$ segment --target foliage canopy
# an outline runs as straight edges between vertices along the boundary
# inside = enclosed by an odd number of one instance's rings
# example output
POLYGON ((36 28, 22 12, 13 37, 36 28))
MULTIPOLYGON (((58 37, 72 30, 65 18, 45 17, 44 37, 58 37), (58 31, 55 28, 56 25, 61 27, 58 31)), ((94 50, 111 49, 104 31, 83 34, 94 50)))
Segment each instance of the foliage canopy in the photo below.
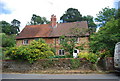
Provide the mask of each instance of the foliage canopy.
POLYGON ((42 17, 35 14, 33 14, 30 22, 29 21, 29 25, 35 25, 44 24, 48 24, 50 22, 44 17, 42 17))
POLYGON ((99 26, 100 25, 101 26, 105 26, 105 24, 113 18, 115 18, 116 14, 116 12, 117 12, 115 8, 112 8, 106 7, 101 10, 103 11, 99 11, 99 14, 97 14, 97 18, 94 19, 98 22, 100 22, 99 26))
POLYGON ((65 14, 62 15, 64 16, 61 16, 60 20, 63 20, 63 22, 72 22, 81 21, 82 20, 82 16, 78 10, 78 9, 73 8, 69 8, 65 13, 65 14))
POLYGON ((66 12, 65 10, 65 14, 63 14, 60 18, 60 20, 63 20, 63 23, 68 22, 73 22, 86 21, 88 22, 88 26, 92 31, 90 32, 95 32, 96 28, 96 25, 93 20, 93 16, 89 15, 85 16, 82 17, 82 15, 78 10, 78 9, 73 8, 69 8, 69 10, 68 8, 66 12))
POLYGON ((109 50, 113 57, 114 52, 114 48, 116 43, 120 41, 120 28, 118 23, 120 22, 120 19, 117 19, 117 20, 113 18, 112 20, 107 22, 103 28, 102 26, 98 32, 93 34, 93 35, 90 36, 90 46, 92 51, 95 52, 106 50, 109 50))
POLYGON ((9 36, 4 33, 0 33, 0 37, 2 37, 1 41, 2 40, 1 42, 0 40, 0 44, 3 44, 0 46, 5 47, 11 47, 15 46, 16 41, 15 40, 15 35, 11 35, 9 36))
POLYGON ((17 34, 21 31, 19 29, 20 25, 20 21, 19 21, 15 19, 14 18, 12 22, 11 20, 11 24, 5 21, 0 21, 0 29, 3 31, 0 31, 1 34, 1 32, 6 34, 9 35, 13 34, 17 34))

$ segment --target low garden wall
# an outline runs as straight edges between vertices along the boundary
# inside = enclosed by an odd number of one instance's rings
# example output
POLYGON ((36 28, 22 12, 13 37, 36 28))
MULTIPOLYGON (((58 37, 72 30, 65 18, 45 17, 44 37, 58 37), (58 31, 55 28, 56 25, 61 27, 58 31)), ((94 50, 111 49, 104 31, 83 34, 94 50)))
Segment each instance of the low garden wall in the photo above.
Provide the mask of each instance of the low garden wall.
POLYGON ((112 57, 108 57, 106 58, 105 59, 105 66, 106 70, 114 70, 114 58, 112 57))
MULTIPOLYGON (((1 71, 6 72, 14 72, 27 73, 31 71, 31 72, 33 71, 44 70, 48 69, 63 70, 67 70, 76 69, 80 70, 78 69, 83 70, 96 70, 95 64, 89 62, 84 59, 80 59, 76 58, 78 59, 68 58, 63 58, 65 59, 61 58, 57 58, 55 59, 41 59, 32 64, 31 64, 26 61, 21 61, 11 60, 7 60, 3 61, 2 68, 3 70, 1 71)), ((101 67, 101 69, 104 69, 104 67, 101 67)))

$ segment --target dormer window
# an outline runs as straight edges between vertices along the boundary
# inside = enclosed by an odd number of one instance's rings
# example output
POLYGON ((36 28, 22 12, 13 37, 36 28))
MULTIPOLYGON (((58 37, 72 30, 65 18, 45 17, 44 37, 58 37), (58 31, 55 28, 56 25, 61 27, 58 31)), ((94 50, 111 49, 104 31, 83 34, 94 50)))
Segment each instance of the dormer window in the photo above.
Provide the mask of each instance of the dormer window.
POLYGON ((28 40, 26 39, 24 40, 23 41, 23 45, 27 45, 28 44, 28 40))

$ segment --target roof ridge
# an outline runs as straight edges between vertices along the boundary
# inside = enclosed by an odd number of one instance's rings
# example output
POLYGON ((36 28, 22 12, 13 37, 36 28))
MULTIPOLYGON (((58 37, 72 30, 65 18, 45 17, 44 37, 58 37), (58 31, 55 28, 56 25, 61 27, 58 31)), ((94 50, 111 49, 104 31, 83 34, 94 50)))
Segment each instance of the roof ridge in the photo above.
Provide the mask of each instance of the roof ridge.
POLYGON ((51 25, 49 24, 40 24, 36 25, 26 25, 28 27, 29 26, 33 27, 34 26, 34 27, 44 25, 51 25))
MULTIPOLYGON (((75 22, 71 22, 59 23, 56 24, 69 24, 82 22, 88 22, 86 21, 77 21, 75 22)), ((50 23, 48 24, 44 24, 32 25, 25 25, 28 26, 35 26, 46 25, 50 25, 50 23)))
POLYGON ((76 22, 71 22, 59 23, 56 24, 68 24, 77 23, 88 22, 86 21, 78 21, 76 22))

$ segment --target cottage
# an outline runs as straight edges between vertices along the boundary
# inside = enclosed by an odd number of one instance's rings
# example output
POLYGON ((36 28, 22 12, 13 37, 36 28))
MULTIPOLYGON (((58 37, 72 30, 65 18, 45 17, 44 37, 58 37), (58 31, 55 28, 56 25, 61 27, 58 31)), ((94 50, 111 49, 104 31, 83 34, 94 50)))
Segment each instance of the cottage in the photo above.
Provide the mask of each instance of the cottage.
MULTIPOLYGON (((88 29, 88 25, 86 21, 77 22, 63 23, 57 23, 56 20, 57 20, 55 15, 52 15, 51 18, 51 23, 49 24, 33 25, 29 25, 25 26, 25 27, 21 32, 16 38, 16 42, 17 46, 30 44, 32 42, 30 41, 37 40, 40 38, 43 38, 47 44, 51 44, 56 50, 56 54, 59 55, 63 55, 65 54, 63 49, 60 49, 60 41, 59 37, 63 35, 67 36, 71 36, 73 35, 69 33, 72 31, 70 31, 71 29, 76 27, 77 28, 84 28, 88 29)), ((83 36, 78 37, 76 41, 77 41, 78 44, 89 42, 88 41, 89 34, 88 33, 83 36)))

